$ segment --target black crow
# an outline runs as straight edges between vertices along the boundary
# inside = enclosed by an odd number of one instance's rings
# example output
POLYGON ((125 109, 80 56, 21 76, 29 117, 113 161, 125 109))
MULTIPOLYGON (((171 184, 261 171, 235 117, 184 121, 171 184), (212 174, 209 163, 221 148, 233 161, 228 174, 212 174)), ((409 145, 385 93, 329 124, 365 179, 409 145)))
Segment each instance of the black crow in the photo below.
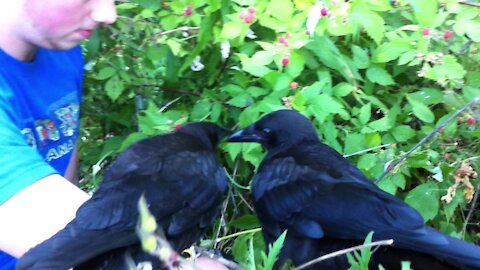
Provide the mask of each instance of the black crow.
POLYGON ((224 169, 217 160, 214 151, 220 140, 232 132, 211 123, 199 122, 185 125, 174 132, 142 140, 131 145, 110 165, 105 174, 104 179, 93 196, 79 208, 74 219, 62 230, 47 240, 28 251, 17 263, 16 270, 65 270, 73 267, 77 269, 127 269, 125 254, 129 253, 137 261, 154 258, 142 252, 136 230, 139 214, 137 208, 138 200, 143 194, 149 206, 149 209, 174 249, 180 251, 190 246, 198 240, 218 215, 223 194, 228 182, 224 169))
MULTIPOLYGON (((267 243, 273 243, 284 230, 289 229, 277 266, 281 265, 289 258, 297 266, 320 256, 342 249, 361 244, 369 232, 374 231, 373 240, 394 239, 394 247, 382 248, 375 252, 371 261, 371 268, 375 270, 380 262, 386 269, 400 269, 400 260, 411 260, 413 269, 456 269, 461 266, 466 266, 480 270, 480 247, 446 235, 424 224, 424 220, 417 211, 401 200, 379 188, 371 181, 354 165, 336 151, 320 141, 312 124, 304 115, 292 110, 280 110, 266 115, 258 121, 229 137, 229 142, 259 142, 268 152, 262 161, 253 180, 252 189, 255 209, 262 225, 263 234, 267 243)), ((308 269, 347 269, 349 265, 344 255, 317 264, 308 269)))

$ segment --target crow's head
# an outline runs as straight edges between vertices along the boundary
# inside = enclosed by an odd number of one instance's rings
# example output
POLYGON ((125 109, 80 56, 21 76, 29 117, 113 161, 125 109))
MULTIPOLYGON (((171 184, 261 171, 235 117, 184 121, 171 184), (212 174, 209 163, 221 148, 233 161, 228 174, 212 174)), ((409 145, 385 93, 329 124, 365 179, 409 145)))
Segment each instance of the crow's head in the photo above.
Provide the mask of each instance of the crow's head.
POLYGON ((298 112, 293 110, 279 110, 266 115, 256 122, 249 126, 235 133, 229 137, 227 141, 232 142, 256 142, 261 144, 269 151, 277 148, 292 145, 304 141, 319 141, 316 132, 309 119, 298 112))
POLYGON ((213 149, 220 143, 223 138, 232 134, 232 131, 213 123, 207 122, 193 122, 185 125, 178 129, 177 132, 189 134, 194 136, 198 138, 204 143, 208 145, 213 149))

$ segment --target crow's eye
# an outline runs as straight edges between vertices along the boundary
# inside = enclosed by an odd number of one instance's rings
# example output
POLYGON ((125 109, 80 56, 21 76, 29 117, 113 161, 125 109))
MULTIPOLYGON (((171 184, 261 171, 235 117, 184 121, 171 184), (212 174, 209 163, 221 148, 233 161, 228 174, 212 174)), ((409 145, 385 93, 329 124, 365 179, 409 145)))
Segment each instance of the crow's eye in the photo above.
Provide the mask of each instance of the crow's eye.
POLYGON ((271 134, 271 130, 268 128, 264 128, 262 131, 262 135, 265 136, 269 136, 271 134))

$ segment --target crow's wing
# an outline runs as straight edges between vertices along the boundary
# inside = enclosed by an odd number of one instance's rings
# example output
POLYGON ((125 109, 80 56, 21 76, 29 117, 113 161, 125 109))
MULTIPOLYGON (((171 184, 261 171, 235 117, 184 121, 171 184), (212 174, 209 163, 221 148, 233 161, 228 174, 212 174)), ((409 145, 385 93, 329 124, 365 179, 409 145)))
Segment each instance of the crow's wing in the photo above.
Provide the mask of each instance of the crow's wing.
POLYGON ((259 214, 261 220, 266 222, 267 226, 266 231, 272 235, 279 235, 284 228, 306 238, 321 238, 325 236, 333 238, 362 240, 370 231, 374 231, 374 239, 386 239, 393 238, 396 246, 432 254, 439 257, 451 259, 464 264, 480 266, 480 248, 468 243, 447 236, 424 225, 423 219, 417 211, 404 202, 392 195, 383 191, 371 182, 352 164, 346 161, 331 166, 338 166, 333 171, 315 169, 311 166, 298 164, 293 157, 284 157, 270 160, 264 163, 255 177, 253 187, 256 209, 260 209, 259 214))
MULTIPOLYGON (((410 238, 412 234, 421 234, 424 227, 423 219, 415 210, 402 201, 391 195, 382 191, 371 183, 360 179, 347 168, 343 168, 341 175, 317 170, 307 165, 299 165, 293 157, 285 157, 272 160, 262 165, 254 180, 254 197, 259 208, 264 209, 270 217, 300 234, 312 238, 320 238, 325 235, 339 238, 363 240, 368 233, 373 230, 377 238, 381 238, 391 233, 410 238)), ((439 239, 440 244, 443 239, 439 239)))

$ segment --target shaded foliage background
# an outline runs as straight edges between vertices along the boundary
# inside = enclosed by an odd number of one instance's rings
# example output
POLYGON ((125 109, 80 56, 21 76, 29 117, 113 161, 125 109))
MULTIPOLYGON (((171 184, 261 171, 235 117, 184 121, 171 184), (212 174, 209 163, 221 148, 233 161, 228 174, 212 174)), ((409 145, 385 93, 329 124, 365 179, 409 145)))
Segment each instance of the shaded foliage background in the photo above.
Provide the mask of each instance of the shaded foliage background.
MULTIPOLYGON (((373 0, 369 1, 257 0, 205 0, 183 1, 134 0, 117 2, 119 18, 115 24, 100 30, 84 45, 87 61, 87 68, 81 119, 82 131, 80 146, 82 182, 84 189, 95 190, 108 163, 129 144, 144 137, 173 130, 177 125, 192 121, 212 121, 230 128, 240 128, 252 123, 265 113, 282 108, 293 108, 311 118, 324 142, 345 154, 383 145, 369 152, 348 157, 369 177, 375 180, 391 164, 462 106, 480 94, 480 8, 450 0, 373 0)), ((478 180, 474 178, 480 151, 479 106, 472 106, 411 155, 378 183, 381 188, 398 196, 417 209, 429 224, 448 234, 479 243, 480 237, 480 207, 472 202, 478 180), (459 176, 458 170, 464 161, 472 165, 471 173, 459 176)), ((248 188, 254 172, 265 152, 256 144, 231 144, 222 146, 221 158, 235 182, 225 205, 223 214, 203 244, 215 244, 234 256, 236 260, 252 269, 262 264, 260 252, 264 246, 250 202, 248 188)))

